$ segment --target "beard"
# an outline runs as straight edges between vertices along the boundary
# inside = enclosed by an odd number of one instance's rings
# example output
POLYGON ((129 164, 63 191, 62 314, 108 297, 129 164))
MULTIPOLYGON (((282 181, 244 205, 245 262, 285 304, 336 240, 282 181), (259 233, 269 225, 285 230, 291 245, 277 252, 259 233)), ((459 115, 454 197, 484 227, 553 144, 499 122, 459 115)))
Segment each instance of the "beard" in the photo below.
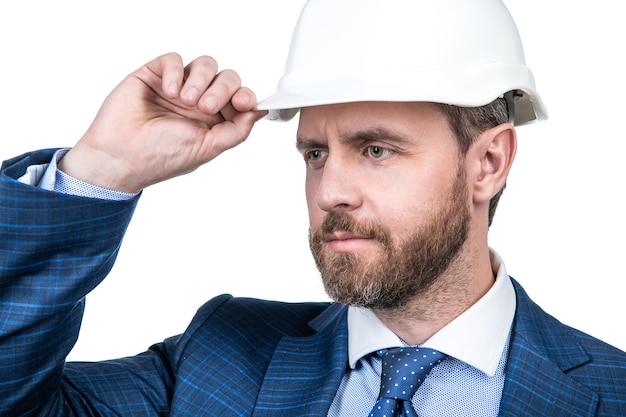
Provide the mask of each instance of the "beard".
POLYGON ((468 205, 468 194, 464 170, 459 166, 457 178, 451 189, 447 205, 426 214, 424 224, 398 243, 394 243, 389 229, 382 225, 367 221, 358 221, 349 213, 338 211, 328 212, 321 226, 309 232, 309 242, 314 259, 321 274, 325 289, 330 298, 342 304, 382 311, 396 310, 404 306, 412 299, 426 293, 459 255, 468 235, 471 217, 468 205), (333 253, 325 250, 325 235, 337 231, 345 231, 377 240, 382 248, 382 254, 374 259, 369 259, 359 253, 333 253))

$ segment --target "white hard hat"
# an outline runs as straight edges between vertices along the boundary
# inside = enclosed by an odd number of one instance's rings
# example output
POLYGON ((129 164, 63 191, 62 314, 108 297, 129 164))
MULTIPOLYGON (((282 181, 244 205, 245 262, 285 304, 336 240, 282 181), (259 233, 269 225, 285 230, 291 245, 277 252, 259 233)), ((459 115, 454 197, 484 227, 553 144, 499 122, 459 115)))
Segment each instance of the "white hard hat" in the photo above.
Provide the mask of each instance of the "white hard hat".
POLYGON ((525 64, 524 52, 516 25, 501 0, 309 0, 302 11, 293 35, 285 72, 275 93, 258 104, 259 110, 269 110, 268 118, 272 120, 289 120, 303 107, 340 103, 367 101, 427 101, 467 107, 481 106, 506 95, 516 126, 547 118, 547 112, 535 88, 534 76, 525 64))

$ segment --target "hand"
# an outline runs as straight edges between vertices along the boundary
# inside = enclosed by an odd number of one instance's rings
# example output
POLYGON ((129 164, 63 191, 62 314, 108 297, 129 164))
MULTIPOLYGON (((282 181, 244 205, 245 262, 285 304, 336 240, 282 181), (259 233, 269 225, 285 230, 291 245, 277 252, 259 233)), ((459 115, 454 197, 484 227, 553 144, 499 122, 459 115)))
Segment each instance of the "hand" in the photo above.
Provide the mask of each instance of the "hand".
POLYGON ((208 56, 199 57, 184 68, 180 55, 171 53, 158 57, 125 78, 106 99, 91 126, 77 144, 60 160, 59 169, 71 176, 94 185, 119 191, 135 193, 150 185, 194 170, 226 150, 239 144, 247 138, 255 122, 264 116, 265 112, 253 111, 257 96, 250 90, 241 86, 240 77, 232 69, 218 72, 215 60, 208 56))

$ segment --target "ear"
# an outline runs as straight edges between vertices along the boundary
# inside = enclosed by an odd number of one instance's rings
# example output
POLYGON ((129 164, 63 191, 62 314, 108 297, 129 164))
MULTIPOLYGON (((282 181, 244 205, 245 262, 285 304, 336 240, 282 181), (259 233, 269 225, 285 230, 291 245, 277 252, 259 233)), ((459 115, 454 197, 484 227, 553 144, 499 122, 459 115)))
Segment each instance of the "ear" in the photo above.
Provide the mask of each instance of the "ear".
POLYGON ((473 186, 473 200, 475 204, 486 203, 505 185, 507 177, 514 159, 517 147, 517 141, 515 129, 511 124, 505 123, 490 129, 482 133, 470 149, 472 160, 473 186))

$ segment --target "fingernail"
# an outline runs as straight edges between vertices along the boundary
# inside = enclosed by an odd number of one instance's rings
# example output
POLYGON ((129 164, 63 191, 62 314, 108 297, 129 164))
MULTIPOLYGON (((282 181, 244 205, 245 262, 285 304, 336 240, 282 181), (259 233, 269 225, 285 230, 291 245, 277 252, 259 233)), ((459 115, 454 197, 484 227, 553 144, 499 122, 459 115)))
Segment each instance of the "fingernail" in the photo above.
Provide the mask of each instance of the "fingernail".
POLYGON ((211 110, 217 110, 218 102, 217 98, 213 96, 209 96, 204 99, 204 103, 207 108, 211 110))
POLYGON ((185 97, 189 100, 193 101, 197 100, 199 93, 197 88, 193 87, 190 87, 185 93, 185 97))
POLYGON ((242 94, 241 95, 241 99, 240 99, 243 103, 241 104, 247 104, 251 102, 251 98, 249 94, 244 93, 242 94))
POLYGON ((172 94, 176 94, 178 91, 178 86, 176 82, 174 81, 168 85, 168 92, 172 94))

